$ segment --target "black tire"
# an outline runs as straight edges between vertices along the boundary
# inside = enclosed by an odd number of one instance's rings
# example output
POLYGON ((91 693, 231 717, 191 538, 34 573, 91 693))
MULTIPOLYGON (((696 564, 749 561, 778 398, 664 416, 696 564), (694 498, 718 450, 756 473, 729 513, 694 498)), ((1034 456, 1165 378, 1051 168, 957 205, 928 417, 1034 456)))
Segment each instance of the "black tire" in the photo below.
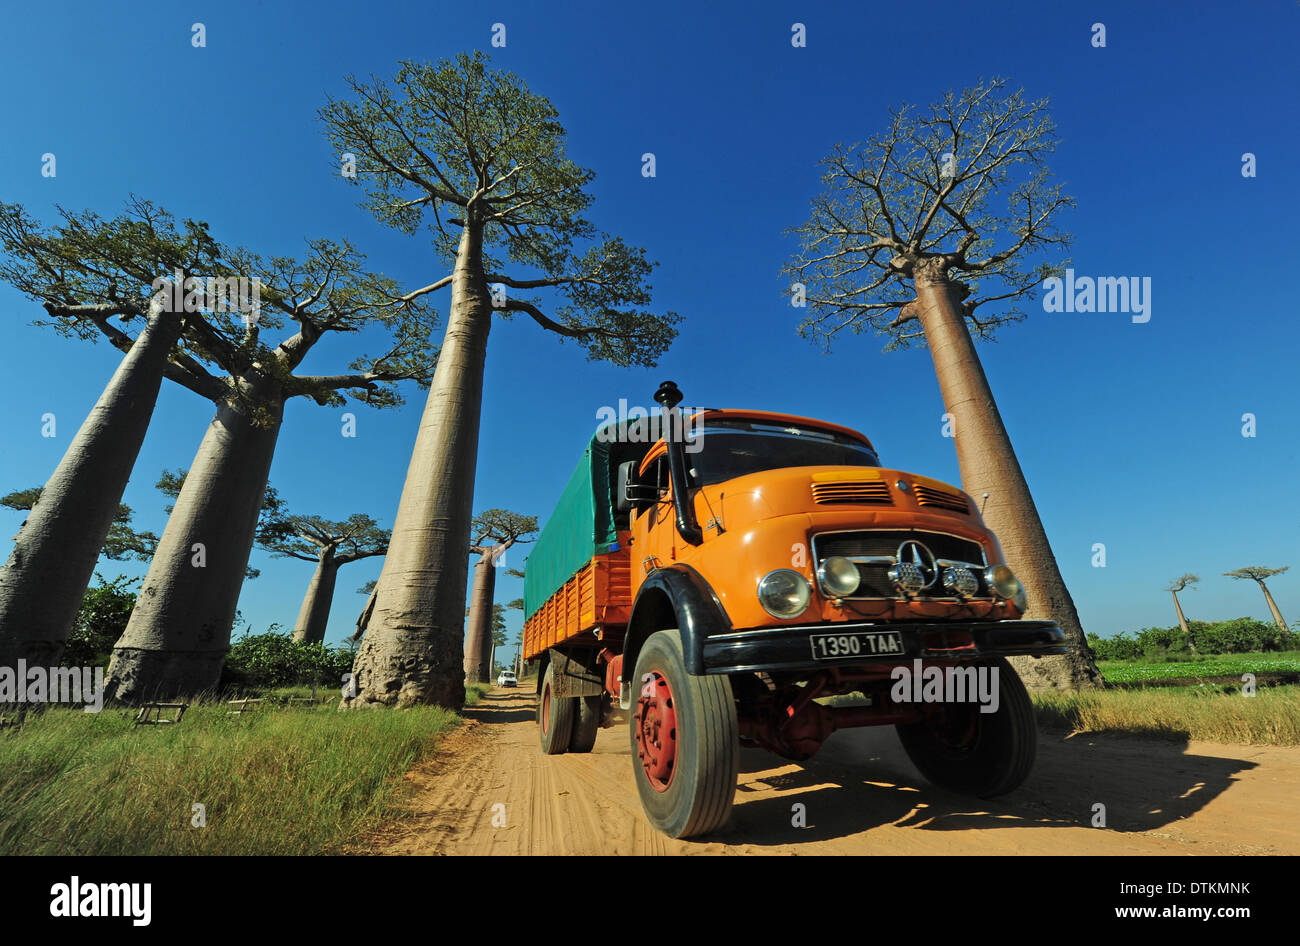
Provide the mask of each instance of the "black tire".
POLYGON ((737 785, 739 761, 737 712, 729 679, 724 676, 690 676, 686 670, 680 635, 676 629, 657 632, 646 640, 636 662, 633 703, 629 721, 634 776, 645 815, 655 828, 671 837, 680 838, 715 832, 725 825, 731 813, 737 785), (676 723, 673 733, 676 747, 671 770, 661 789, 656 788, 641 758, 639 737, 643 724, 642 700, 648 680, 657 674, 666 684, 676 723))
POLYGON ((1021 785, 1030 772, 1036 755, 1037 729, 1031 700, 1019 676, 1003 657, 976 663, 997 671, 999 704, 995 713, 981 713, 977 703, 945 704, 941 716, 923 722, 897 725, 896 729, 906 752, 923 776, 938 787, 983 798, 1006 794, 1021 785))
POLYGON ((548 664, 538 697, 537 720, 539 725, 540 745, 544 754, 561 754, 568 750, 572 733, 576 700, 572 698, 555 698, 554 693, 554 683, 553 664, 548 664))
POLYGON ((602 713, 602 696, 588 696, 574 698, 575 710, 568 751, 574 753, 586 753, 591 751, 594 746, 600 726, 602 713))

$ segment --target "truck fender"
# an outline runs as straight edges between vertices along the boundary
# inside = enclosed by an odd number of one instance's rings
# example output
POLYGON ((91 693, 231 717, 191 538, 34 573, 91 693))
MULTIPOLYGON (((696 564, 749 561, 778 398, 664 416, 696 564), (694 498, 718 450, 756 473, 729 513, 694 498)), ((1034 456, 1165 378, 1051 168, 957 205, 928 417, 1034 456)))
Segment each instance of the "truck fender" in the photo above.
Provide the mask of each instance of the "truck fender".
POLYGON ((550 659, 550 650, 542 652, 537 658, 537 670, 535 684, 535 689, 538 696, 541 694, 543 682, 550 659))
POLYGON ((699 573, 688 566, 678 564, 657 569, 646 578, 639 588, 626 631, 623 653, 623 667, 629 681, 635 667, 640 648, 649 636, 657 631, 675 627, 680 631, 687 672, 696 675, 704 674, 703 643, 711 635, 729 631, 732 625, 721 603, 712 589, 699 573))

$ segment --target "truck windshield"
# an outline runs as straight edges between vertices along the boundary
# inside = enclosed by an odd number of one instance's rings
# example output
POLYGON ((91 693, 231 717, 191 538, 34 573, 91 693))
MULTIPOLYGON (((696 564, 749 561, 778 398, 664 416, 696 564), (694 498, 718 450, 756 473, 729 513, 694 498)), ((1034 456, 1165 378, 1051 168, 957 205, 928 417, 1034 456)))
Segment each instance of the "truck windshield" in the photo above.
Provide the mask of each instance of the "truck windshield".
POLYGON ((753 421, 712 421, 694 435, 702 439, 702 448, 686 453, 687 465, 691 471, 693 486, 711 485, 764 470, 793 467, 830 465, 879 467, 880 462, 873 450, 864 442, 837 432, 805 426, 792 426, 753 421))

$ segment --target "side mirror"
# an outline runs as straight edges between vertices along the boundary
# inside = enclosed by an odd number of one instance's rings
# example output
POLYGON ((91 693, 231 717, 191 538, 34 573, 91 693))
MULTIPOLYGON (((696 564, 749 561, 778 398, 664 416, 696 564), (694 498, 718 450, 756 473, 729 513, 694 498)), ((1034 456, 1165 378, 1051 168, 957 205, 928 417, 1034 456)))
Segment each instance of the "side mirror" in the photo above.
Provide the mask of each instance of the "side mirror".
POLYGON ((655 501, 658 495, 656 487, 642 485, 635 482, 637 461, 633 460, 618 464, 615 496, 616 500, 616 510, 621 513, 628 513, 642 504, 655 501))

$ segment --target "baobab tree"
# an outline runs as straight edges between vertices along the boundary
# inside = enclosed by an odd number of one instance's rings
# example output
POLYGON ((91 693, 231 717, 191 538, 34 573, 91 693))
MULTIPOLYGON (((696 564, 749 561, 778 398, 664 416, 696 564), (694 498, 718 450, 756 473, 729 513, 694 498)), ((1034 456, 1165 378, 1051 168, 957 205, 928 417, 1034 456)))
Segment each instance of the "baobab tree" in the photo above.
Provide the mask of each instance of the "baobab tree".
MULTIPOLYGON (((490 683, 492 678, 497 672, 495 661, 495 650, 505 645, 506 641, 506 634, 505 613, 508 607, 499 603, 493 603, 491 611, 491 630, 488 639, 488 652, 487 665, 491 671, 488 675, 486 680, 476 681, 490 683)), ((476 682, 468 680, 468 669, 467 672, 467 682, 476 682)), ((467 663, 469 658, 467 653, 467 663)))
POLYGON ((1178 598, 1178 592, 1196 584, 1200 580, 1198 576, 1189 572, 1175 579, 1165 589, 1171 593, 1178 618, 1180 628, 1187 638, 1190 651, 1196 652, 1196 648, 1193 634, 1186 620, 1178 598))
POLYGON ((464 646, 464 661, 465 681, 469 683, 486 683, 491 681, 495 619, 499 613, 494 602, 496 569, 502 565, 504 554, 514 545, 533 541, 529 537, 538 530, 537 518, 495 508, 486 510, 475 517, 472 524, 474 540, 468 552, 480 556, 475 566, 464 646))
POLYGON ((365 514, 354 514, 344 521, 332 521, 319 516, 286 514, 258 530, 257 544, 276 555, 314 563, 316 568, 294 625, 293 640, 306 643, 320 643, 324 640, 339 568, 350 563, 385 553, 391 533, 379 527, 375 520, 365 514))
MULTIPOLYGON (((152 557, 158 541, 157 536, 150 532, 137 532, 131 526, 134 513, 131 507, 120 503, 100 552, 101 557, 116 561, 131 559, 147 561, 152 557)), ((27 489, 15 491, 0 498, 0 505, 14 510, 30 512, 39 501, 43 492, 43 487, 33 487, 27 489)), ((25 520, 19 531, 27 525, 25 520)))
POLYGON ((676 314, 649 312, 651 267, 644 250, 597 231, 582 215, 593 200, 586 190, 594 175, 565 156, 565 134, 552 104, 510 73, 490 69, 482 53, 432 63, 403 62, 393 81, 346 79, 352 97, 328 102, 319 115, 346 167, 354 163, 352 182, 366 190, 366 206, 382 221, 407 234, 427 233, 437 262, 431 289, 450 288, 451 298, 442 352, 418 431, 369 627, 353 670, 359 689, 347 705, 408 705, 432 703, 458 709, 464 700, 462 641, 469 547, 485 359, 493 316, 526 315, 546 331, 581 344, 589 356, 622 366, 655 364, 675 336, 676 314))
MULTIPOLYGON (((516 649, 516 655, 513 662, 513 669, 518 677, 523 677, 523 657, 522 653, 523 641, 523 633, 521 629, 514 642, 516 649)), ((522 599, 519 600, 522 608, 522 599)))
POLYGON ((211 238, 204 224, 188 220, 178 229, 170 215, 148 202, 132 197, 124 214, 108 222, 89 211, 75 214, 60 208, 61 224, 45 229, 18 204, 0 204, 0 278, 43 306, 48 318, 35 321, 65 337, 91 341, 103 338, 124 354, 121 362, 45 485, 0 574, 0 664, 11 664, 18 658, 46 666, 58 660, 99 557, 119 516, 120 502, 151 419, 163 377, 198 391, 206 378, 187 339, 188 316, 174 306, 172 294, 155 290, 158 279, 171 277, 176 270, 225 277, 235 272, 224 248, 211 238))
POLYGON ((418 292, 402 295, 393 279, 365 270, 364 257, 349 244, 313 239, 303 260, 279 256, 266 262, 249 254, 239 268, 259 275, 263 295, 260 318, 235 327, 192 317, 205 359, 220 367, 223 375, 206 375, 199 389, 217 408, 186 476, 126 629, 115 646, 106 681, 107 694, 124 702, 198 692, 216 684, 228 645, 243 576, 253 544, 286 402, 295 397, 309 398, 323 406, 342 406, 351 400, 379 408, 400 405, 399 381, 428 382, 436 355, 428 340, 434 321, 418 292), (388 350, 379 355, 359 354, 344 371, 315 375, 297 373, 308 355, 327 333, 353 334, 365 329, 387 337, 388 350), (275 347, 262 342, 263 333, 291 323, 294 327, 275 347))
POLYGON ((366 603, 357 619, 354 632, 348 639, 348 643, 358 643, 363 637, 368 627, 369 621, 374 608, 375 600, 375 591, 377 584, 377 580, 370 580, 358 589, 358 593, 366 595, 367 599, 366 603))
MULTIPOLYGON (((267 529, 284 515, 284 504, 275 487, 268 482, 263 495, 258 521, 258 534, 267 529)), ((186 481, 187 470, 183 469, 172 471, 164 469, 154 487, 171 500, 163 510, 170 516, 174 510, 176 501, 186 481)), ((245 567, 245 580, 253 580, 260 577, 260 570, 250 564, 245 567)), ((154 536, 154 545, 156 549, 157 540, 154 536)))
POLYGON ((1288 627, 1285 622, 1282 615, 1265 583, 1265 579, 1287 572, 1290 566, 1284 566, 1280 568, 1271 568, 1263 566, 1247 566, 1223 574, 1228 577, 1238 580, 1250 579, 1256 581, 1263 592, 1272 617, 1278 628, 1283 631, 1287 631, 1288 627))
POLYGON ((799 331, 826 346, 840 333, 872 330, 888 338, 886 352, 916 344, 929 347, 955 443, 963 488, 972 496, 987 497, 982 516, 999 538, 1009 564, 1028 590, 1029 616, 1054 620, 1069 637, 1071 653, 1060 657, 1011 659, 1028 686, 1078 687, 1102 681, 975 348, 974 340, 992 340, 999 328, 1024 317, 1015 306, 1060 269, 1030 257, 1066 247, 1070 238, 1055 227, 1056 216, 1074 203, 1053 181, 1045 160, 1057 143, 1046 100, 1032 100, 997 78, 960 92, 948 92, 929 108, 902 107, 893 111, 884 131, 863 144, 837 145, 823 161, 823 191, 812 201, 810 219, 792 231, 800 235, 800 250, 783 271, 795 281, 793 302, 808 309, 799 331))
MULTIPOLYGON (((523 598, 516 598, 505 605, 500 614, 500 623, 498 628, 494 620, 493 642, 495 649, 505 646, 507 642, 505 619, 505 610, 514 610, 525 611, 523 598)), ((518 653, 512 661, 509 669, 513 670, 519 662, 518 653)), ((522 650, 522 630, 520 631, 520 639, 516 642, 522 650)))

